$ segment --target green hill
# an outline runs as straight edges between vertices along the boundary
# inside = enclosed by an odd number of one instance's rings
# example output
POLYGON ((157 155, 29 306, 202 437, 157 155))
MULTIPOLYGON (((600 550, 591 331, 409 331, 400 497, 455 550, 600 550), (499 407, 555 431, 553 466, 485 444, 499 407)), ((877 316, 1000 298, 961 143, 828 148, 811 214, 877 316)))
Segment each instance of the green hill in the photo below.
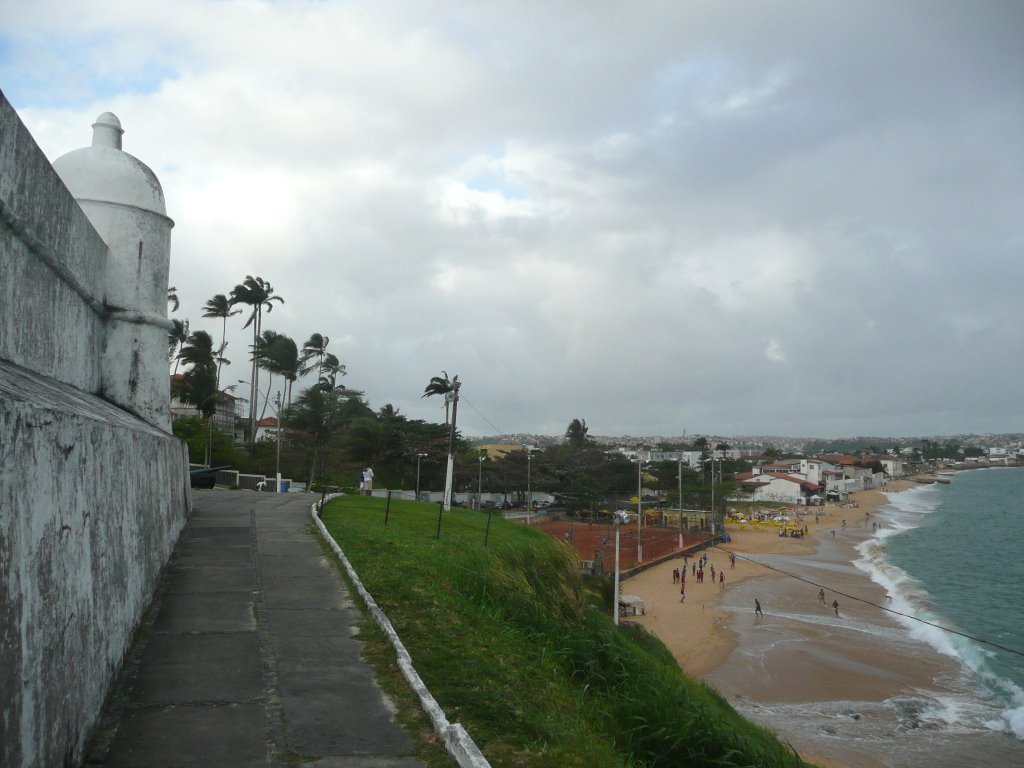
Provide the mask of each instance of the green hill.
POLYGON ((742 718, 716 691, 684 674, 661 642, 641 628, 615 628, 607 613, 611 589, 581 580, 573 551, 542 533, 494 516, 485 547, 486 514, 461 509, 444 514, 438 539, 438 505, 392 500, 385 523, 385 500, 351 496, 329 502, 322 518, 405 643, 419 673, 452 722, 463 724, 493 766, 610 768, 672 766, 800 766, 805 764, 770 732, 742 718))

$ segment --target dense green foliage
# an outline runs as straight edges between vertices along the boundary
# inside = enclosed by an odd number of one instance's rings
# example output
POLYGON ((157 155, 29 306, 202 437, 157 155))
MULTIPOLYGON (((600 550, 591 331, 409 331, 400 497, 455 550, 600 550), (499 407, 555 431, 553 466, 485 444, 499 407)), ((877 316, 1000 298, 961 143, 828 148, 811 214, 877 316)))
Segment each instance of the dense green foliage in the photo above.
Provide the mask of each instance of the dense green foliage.
POLYGON ((493 766, 619 768, 698 766, 800 766, 801 760, 769 732, 741 718, 716 691, 684 675, 663 645, 643 630, 614 628, 598 596, 583 589, 574 552, 540 532, 493 516, 487 547, 483 546, 487 515, 458 509, 444 515, 438 539, 438 506, 405 501, 376 499, 352 496, 329 503, 323 517, 369 590, 393 623, 426 683, 452 720, 464 724, 493 766))
POLYGON ((185 441, 189 450, 190 463, 203 464, 207 441, 210 437, 212 451, 211 466, 238 466, 245 462, 245 451, 233 445, 232 438, 215 427, 211 428, 197 415, 172 420, 172 431, 175 436, 185 441))

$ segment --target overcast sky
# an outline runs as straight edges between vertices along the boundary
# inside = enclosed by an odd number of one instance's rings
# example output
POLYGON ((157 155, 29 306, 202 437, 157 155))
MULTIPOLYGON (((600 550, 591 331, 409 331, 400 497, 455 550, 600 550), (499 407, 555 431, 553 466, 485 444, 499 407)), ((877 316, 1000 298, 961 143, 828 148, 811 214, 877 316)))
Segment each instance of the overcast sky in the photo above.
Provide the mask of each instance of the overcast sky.
MULTIPOLYGON (((162 180, 173 229, 171 279, 183 301, 177 316, 219 335, 219 325, 200 316, 202 304, 252 274, 266 278, 287 302, 268 315, 264 326, 303 340, 319 331, 348 368, 345 385, 365 391, 374 409, 389 402, 411 417, 444 420, 441 400, 419 398, 429 378, 445 370, 464 381, 458 423, 466 436, 516 432, 562 434, 572 418, 584 418, 592 434, 892 436, 1024 431, 1024 3, 1006 2, 722 2, 444 2, 0 0, 0 86, 51 160, 90 143, 95 116, 112 110, 125 125, 124 149, 147 163, 162 180)), ((247 334, 237 321, 229 337, 230 379, 247 379, 247 334)))

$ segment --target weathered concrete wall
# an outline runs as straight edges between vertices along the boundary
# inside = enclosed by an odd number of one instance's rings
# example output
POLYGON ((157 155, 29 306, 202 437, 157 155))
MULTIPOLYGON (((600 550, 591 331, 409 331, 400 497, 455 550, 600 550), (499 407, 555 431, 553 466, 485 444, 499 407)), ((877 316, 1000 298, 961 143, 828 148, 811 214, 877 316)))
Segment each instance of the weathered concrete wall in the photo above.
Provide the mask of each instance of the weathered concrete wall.
MULTIPOLYGON (((0 92, 0 766, 77 766, 139 621, 151 599, 159 575, 183 527, 190 507, 186 445, 157 427, 96 396, 103 389, 103 351, 110 319, 102 301, 108 249, 0 92)), ((152 374, 166 381, 166 357, 159 356, 163 366, 152 374)), ((167 354, 165 337, 158 339, 162 355, 167 354)))
POLYGON ((91 393, 99 390, 103 321, 101 306, 107 247, 56 174, 17 115, 0 92, 0 356, 91 393))
POLYGON ((0 716, 0 766, 49 766, 80 763, 83 748, 162 569, 182 528, 189 503, 186 447, 181 442, 100 399, 0 360, 0 584, 0 652, 2 656, 0 716))

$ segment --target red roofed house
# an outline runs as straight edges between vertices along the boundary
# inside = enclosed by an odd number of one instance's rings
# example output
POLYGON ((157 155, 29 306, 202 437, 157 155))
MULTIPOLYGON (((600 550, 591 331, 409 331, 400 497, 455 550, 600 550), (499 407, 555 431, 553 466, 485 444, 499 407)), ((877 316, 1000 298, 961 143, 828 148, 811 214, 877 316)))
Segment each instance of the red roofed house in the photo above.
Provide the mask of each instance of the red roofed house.
POLYGON ((751 501, 762 501, 804 505, 820 504, 824 497, 824 485, 799 476, 777 472, 763 472, 757 473, 744 473, 737 475, 738 488, 751 492, 751 501))

